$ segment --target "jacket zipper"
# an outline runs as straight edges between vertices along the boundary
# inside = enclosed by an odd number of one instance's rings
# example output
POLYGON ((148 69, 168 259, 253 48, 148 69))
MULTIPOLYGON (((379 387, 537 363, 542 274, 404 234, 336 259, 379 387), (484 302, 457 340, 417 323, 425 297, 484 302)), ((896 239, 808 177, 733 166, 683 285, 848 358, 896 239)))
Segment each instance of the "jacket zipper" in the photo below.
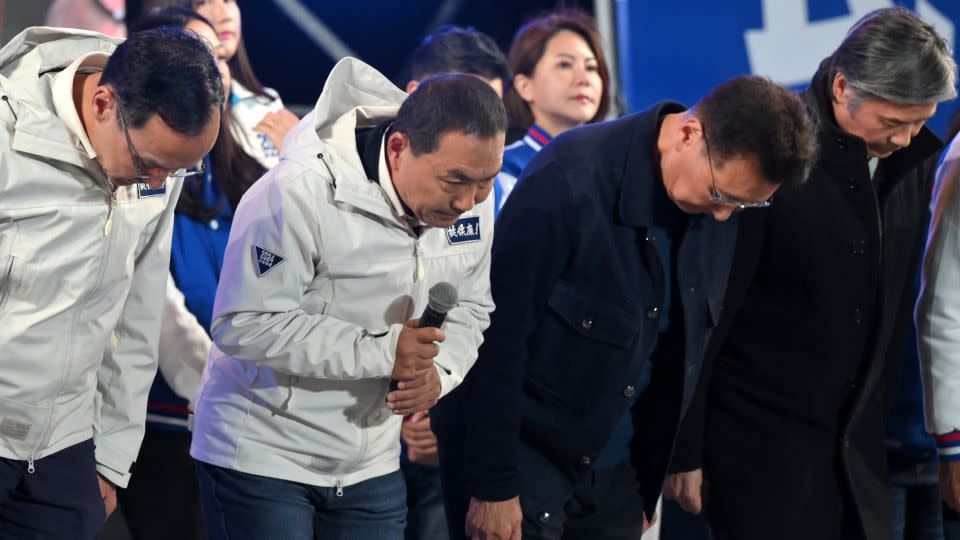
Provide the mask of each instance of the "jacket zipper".
MULTIPOLYGON (((334 492, 337 497, 343 497, 343 484, 344 476, 362 460, 368 445, 368 435, 366 431, 369 416, 386 400, 386 392, 382 392, 361 418, 360 426, 361 436, 361 446, 356 458, 347 466, 342 469, 335 483, 334 492)), ((419 288, 419 283, 425 276, 425 272, 419 239, 412 226, 405 222, 401 223, 389 222, 391 226, 397 226, 409 233, 414 240, 414 257, 415 261, 414 276, 415 287, 419 288)), ((317 158, 322 162, 336 187, 336 177, 322 152, 317 154, 317 158)))
POLYGON ((355 467, 363 458, 366 452, 368 441, 368 435, 366 431, 369 416, 384 403, 386 396, 386 392, 381 391, 380 395, 373 401, 374 405, 367 409, 361 419, 360 425, 361 439, 360 451, 358 453, 356 458, 347 466, 342 469, 335 483, 335 494, 338 498, 343 496, 343 479, 346 474, 355 467))
POLYGON ((110 234, 112 227, 112 219, 114 210, 117 204, 116 195, 116 190, 112 190, 108 192, 110 198, 107 219, 103 229, 105 251, 100 268, 96 287, 89 292, 77 310, 74 320, 74 328, 73 337, 67 359, 67 363, 64 367, 63 378, 52 399, 43 428, 31 454, 27 459, 28 465, 27 471, 31 474, 35 472, 35 461, 52 422, 52 418, 56 397, 60 395, 68 379, 77 334, 76 327, 79 323, 79 317, 89 300, 101 287, 112 245, 110 234))

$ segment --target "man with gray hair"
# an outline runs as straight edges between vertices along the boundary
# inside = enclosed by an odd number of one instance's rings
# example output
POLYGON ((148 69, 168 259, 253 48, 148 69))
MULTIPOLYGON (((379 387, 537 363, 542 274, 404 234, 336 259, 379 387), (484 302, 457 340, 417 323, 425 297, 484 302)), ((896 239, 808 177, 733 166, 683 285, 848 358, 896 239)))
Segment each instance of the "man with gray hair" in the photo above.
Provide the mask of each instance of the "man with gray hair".
POLYGON ((923 124, 935 114, 938 103, 956 97, 956 66, 947 42, 918 17, 902 7, 873 11, 857 23, 834 53, 824 60, 804 95, 810 112, 820 125, 821 154, 806 183, 781 189, 768 210, 743 214, 722 315, 706 352, 712 374, 704 373, 678 444, 664 492, 693 513, 706 508, 716 539, 878 539, 891 537, 891 504, 884 444, 884 414, 893 390, 912 313, 912 283, 920 260, 928 205, 941 141, 923 124))

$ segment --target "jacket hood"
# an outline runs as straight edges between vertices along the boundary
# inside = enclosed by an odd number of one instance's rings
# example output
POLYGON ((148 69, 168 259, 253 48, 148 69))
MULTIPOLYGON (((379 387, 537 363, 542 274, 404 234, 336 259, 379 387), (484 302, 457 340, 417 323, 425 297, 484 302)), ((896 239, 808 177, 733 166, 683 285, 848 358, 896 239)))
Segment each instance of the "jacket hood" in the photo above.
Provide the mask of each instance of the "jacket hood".
MULTIPOLYGON (((78 153, 72 135, 54 111, 51 89, 52 75, 66 68, 79 57, 92 52, 111 54, 123 40, 88 31, 47 27, 32 27, 25 30, 15 37, 0 50, 0 93, 11 98, 8 103, 15 123, 12 145, 15 150, 43 155, 83 167, 85 163, 78 153)), ((4 118, 5 111, 0 111, 0 119, 4 118)))
POLYGON ((345 160, 362 173, 363 168, 356 154, 355 129, 374 126, 383 120, 395 117, 400 106, 408 95, 391 83, 386 77, 370 66, 355 58, 348 57, 339 61, 330 72, 320 96, 313 110, 292 131, 281 152, 281 157, 293 156, 310 147, 311 138, 317 137, 325 144, 331 147, 336 155, 345 160))
POLYGON ((79 56, 92 52, 103 52, 110 55, 124 39, 110 37, 91 31, 49 27, 32 27, 24 30, 8 42, 0 51, 0 75, 12 79, 26 74, 27 70, 36 75, 65 68, 79 56))

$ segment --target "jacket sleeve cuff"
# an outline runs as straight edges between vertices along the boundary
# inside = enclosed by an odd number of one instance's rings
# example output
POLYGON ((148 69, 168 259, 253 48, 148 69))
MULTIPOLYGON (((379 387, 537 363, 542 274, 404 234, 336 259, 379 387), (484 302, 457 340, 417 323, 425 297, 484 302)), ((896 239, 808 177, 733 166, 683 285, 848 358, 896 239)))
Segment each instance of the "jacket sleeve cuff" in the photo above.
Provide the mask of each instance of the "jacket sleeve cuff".
POLYGON ((960 431, 955 430, 948 433, 936 435, 934 436, 940 461, 943 462, 960 461, 960 431))
POLYGON ((95 454, 97 465, 97 472, 112 483, 121 488, 126 488, 130 478, 130 469, 134 461, 129 458, 123 453, 112 448, 102 440, 97 440, 95 443, 95 454))
POLYGON ((471 496, 481 501, 491 501, 491 502, 508 500, 518 496, 520 491, 519 486, 519 481, 515 475, 504 476, 498 478, 499 475, 486 475, 481 482, 476 477, 472 483, 470 491, 471 496))

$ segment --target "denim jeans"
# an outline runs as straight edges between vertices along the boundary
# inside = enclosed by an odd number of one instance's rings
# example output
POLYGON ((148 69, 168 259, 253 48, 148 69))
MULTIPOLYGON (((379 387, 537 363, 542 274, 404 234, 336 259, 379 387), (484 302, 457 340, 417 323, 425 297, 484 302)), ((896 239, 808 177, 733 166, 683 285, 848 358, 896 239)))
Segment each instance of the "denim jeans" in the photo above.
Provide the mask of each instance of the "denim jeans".
POLYGON ((406 540, 445 540, 449 539, 443 498, 440 482, 440 471, 436 466, 424 465, 406 462, 401 462, 401 468, 407 487, 408 522, 405 534, 406 540))
POLYGON ((943 528, 944 540, 960 540, 960 514, 950 508, 946 504, 942 504, 941 506, 943 517, 943 528))
POLYGON ((891 457, 890 462, 890 480, 892 496, 892 516, 893 540, 944 540, 944 533, 941 509, 941 501, 937 481, 937 463, 906 463, 891 457))
POLYGON ((200 462, 198 472, 205 524, 210 540, 402 540, 406 521, 406 491, 403 477, 399 471, 342 488, 342 495, 338 496, 335 488, 314 486, 240 472, 200 462))

